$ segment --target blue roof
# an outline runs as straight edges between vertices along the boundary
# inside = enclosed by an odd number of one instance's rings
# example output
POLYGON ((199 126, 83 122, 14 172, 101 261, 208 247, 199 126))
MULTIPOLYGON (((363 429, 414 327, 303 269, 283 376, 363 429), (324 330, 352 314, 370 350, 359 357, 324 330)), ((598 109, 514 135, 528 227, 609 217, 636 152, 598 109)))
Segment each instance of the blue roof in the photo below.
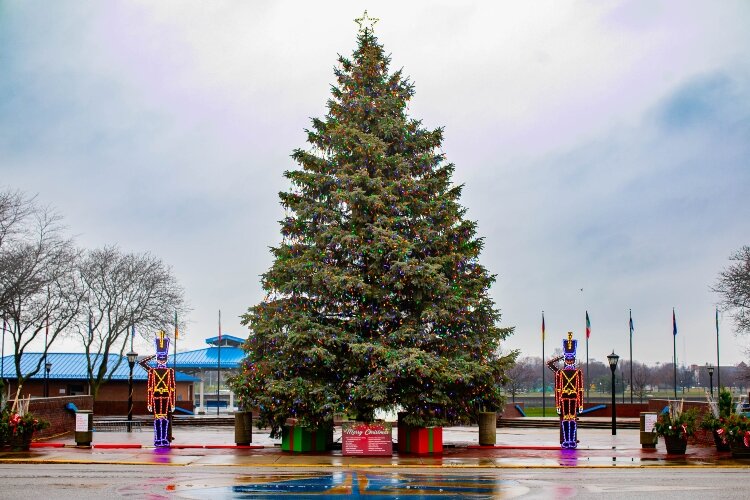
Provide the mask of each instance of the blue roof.
MULTIPOLYGON (((88 380, 86 357, 86 353, 47 353, 47 361, 51 363, 50 379, 88 380)), ((110 371, 119 359, 120 363, 112 375, 111 380, 129 380, 129 368, 126 356, 114 355, 110 354, 108 358, 108 367, 110 371)), ((21 374, 26 374, 35 369, 39 360, 43 353, 24 353, 21 359, 21 374)), ((4 367, 4 374, 6 378, 15 378, 14 356, 5 356, 2 360, 4 367)), ((147 380, 147 372, 136 362, 133 371, 133 380, 147 380)), ((197 382, 199 379, 177 371, 175 377, 177 382, 197 382)), ((42 361, 41 368, 31 379, 41 379, 45 378, 44 361, 42 361)), ((230 348, 222 348, 222 368, 224 365, 224 350, 230 348)), ((94 366, 95 370, 99 367, 98 361, 94 366)), ((178 353, 178 361, 182 354, 178 353)))
MULTIPOLYGON (((245 339, 227 334, 222 334, 221 338, 222 342, 222 346, 241 347, 245 343, 246 339, 245 339)), ((216 336, 205 339, 206 343, 213 346, 217 346, 219 338, 218 336, 216 336)))
MULTIPOLYGON (((208 348, 177 353, 177 369, 203 369, 214 370, 218 369, 219 347, 210 347, 208 348)), ((236 347, 221 347, 221 369, 238 369, 242 360, 245 355, 243 349, 236 347)), ((169 356, 168 366, 174 365, 174 354, 169 356)))

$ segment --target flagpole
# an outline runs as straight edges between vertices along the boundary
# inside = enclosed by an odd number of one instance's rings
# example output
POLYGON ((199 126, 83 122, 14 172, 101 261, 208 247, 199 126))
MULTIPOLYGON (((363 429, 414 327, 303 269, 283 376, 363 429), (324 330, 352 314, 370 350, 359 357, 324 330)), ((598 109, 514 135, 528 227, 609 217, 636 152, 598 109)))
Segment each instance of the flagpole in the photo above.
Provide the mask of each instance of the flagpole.
POLYGON ((589 387, 590 389, 589 366, 589 340, 587 336, 586 341, 586 400, 587 404, 590 404, 589 387))
POLYGON ((174 336, 174 349, 173 368, 176 375, 176 367, 177 345, 178 335, 177 316, 177 312, 175 309, 174 318, 175 333, 174 336))
POLYGON ((3 315, 3 323, 2 340, 2 344, 1 349, 2 353, 0 355, 0 381, 4 381, 4 349, 6 328, 6 320, 3 315))
POLYGON ((546 394, 545 381, 545 354, 544 350, 545 332, 544 311, 542 311, 542 361, 541 365, 542 369, 542 401, 543 411, 542 416, 546 418, 546 402, 545 398, 546 394))
POLYGON ((717 363, 716 367, 717 375, 717 385, 719 394, 721 390, 720 373, 720 368, 719 345, 719 325, 718 310, 717 306, 715 310, 716 325, 716 329, 717 363))
POLYGON ((47 363, 48 340, 49 330, 49 318, 48 314, 46 318, 45 337, 45 350, 44 348, 45 375, 44 398, 49 397, 48 374, 46 369, 47 363))
POLYGON ((630 309, 629 314, 629 327, 630 349, 630 403, 633 404, 633 336, 632 309, 630 309))
POLYGON ((586 383, 587 381, 586 390, 586 403, 590 405, 589 392, 590 383, 589 372, 589 346, 590 326, 590 322, 587 310, 585 316, 586 330, 585 328, 586 336, 586 383))
POLYGON ((676 335, 677 329, 676 324, 676 320, 674 308, 673 309, 673 358, 674 364, 673 362, 674 374, 674 395, 675 401, 677 398, 677 369, 676 346, 676 335))
POLYGON ((216 398, 217 406, 216 411, 217 417, 219 414, 219 408, 220 386, 220 373, 221 351, 221 312, 219 309, 218 320, 218 349, 217 372, 217 383, 216 398))

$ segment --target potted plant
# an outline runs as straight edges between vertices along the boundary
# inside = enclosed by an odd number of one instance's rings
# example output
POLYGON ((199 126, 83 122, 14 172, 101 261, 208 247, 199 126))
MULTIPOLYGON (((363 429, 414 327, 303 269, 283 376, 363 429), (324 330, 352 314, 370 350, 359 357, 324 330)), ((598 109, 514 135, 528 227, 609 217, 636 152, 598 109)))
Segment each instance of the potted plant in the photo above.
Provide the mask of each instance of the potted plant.
POLYGON ((660 414, 654 427, 656 434, 664 438, 665 443, 668 454, 684 454, 687 446, 688 437, 694 434, 696 429, 697 409, 683 410, 683 401, 678 402, 671 402, 669 409, 660 414))
POLYGON ((13 451, 25 451, 29 449, 34 432, 41 430, 49 426, 49 422, 43 419, 38 418, 29 412, 20 413, 16 411, 9 411, 3 415, 3 421, 7 422, 8 430, 8 440, 13 451))
POLYGON ((718 432, 722 425, 723 420, 727 418, 734 413, 732 405, 732 399, 731 392, 726 389, 722 389, 719 393, 718 401, 714 402, 709 397, 709 412, 705 414, 701 423, 701 427, 712 434, 717 451, 730 451, 730 445, 718 432))
POLYGON ((725 418, 721 419, 720 427, 717 429, 717 433, 722 441, 728 444, 734 458, 750 458, 750 420, 743 414, 734 413, 725 418))

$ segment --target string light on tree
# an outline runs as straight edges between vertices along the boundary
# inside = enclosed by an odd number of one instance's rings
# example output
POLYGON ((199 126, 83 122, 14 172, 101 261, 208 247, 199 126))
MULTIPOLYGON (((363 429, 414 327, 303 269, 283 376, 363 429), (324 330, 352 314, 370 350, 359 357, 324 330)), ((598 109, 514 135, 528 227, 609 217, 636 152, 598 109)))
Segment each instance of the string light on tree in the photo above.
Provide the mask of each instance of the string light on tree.
POLYGON ((447 162, 442 151, 443 128, 428 130, 405 112, 414 91, 413 84, 398 71, 389 73, 390 60, 372 32, 377 19, 365 13, 358 23, 357 47, 351 57, 340 56, 326 116, 313 119, 307 138, 309 149, 296 149, 291 156, 300 167, 284 173, 292 187, 279 195, 286 214, 281 222, 281 244, 271 249, 274 263, 262 277, 265 299, 249 309, 242 322, 253 331, 246 344, 247 357, 242 372, 232 382, 243 405, 260 408, 259 420, 277 436, 288 417, 296 417, 300 426, 327 428, 336 413, 346 413, 364 421, 372 420, 376 409, 404 408, 409 425, 435 425, 468 417, 483 408, 499 407, 505 400, 500 386, 515 355, 499 356, 500 344, 513 330, 499 327, 500 314, 488 293, 495 278, 478 261, 484 242, 476 235, 477 223, 464 218, 466 209, 460 205, 461 187, 451 184, 455 166, 447 162))

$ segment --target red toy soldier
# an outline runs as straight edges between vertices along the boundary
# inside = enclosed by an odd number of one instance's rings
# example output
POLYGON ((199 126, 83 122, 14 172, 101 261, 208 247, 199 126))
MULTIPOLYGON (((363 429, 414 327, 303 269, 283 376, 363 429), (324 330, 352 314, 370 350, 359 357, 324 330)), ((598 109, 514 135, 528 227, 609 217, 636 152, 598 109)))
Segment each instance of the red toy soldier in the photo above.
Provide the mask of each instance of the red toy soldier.
POLYGON ((169 338, 165 337, 164 331, 160 331, 158 336, 155 340, 157 368, 148 368, 147 402, 148 410, 154 414, 154 446, 159 447, 170 447, 169 424, 169 416, 174 411, 176 403, 175 378, 174 370, 166 367, 169 349, 169 338))
POLYGON ((576 359, 577 341, 572 339, 573 333, 569 331, 567 340, 563 340, 563 355, 550 360, 547 364, 549 368, 555 372, 555 401, 557 412, 560 416, 560 424, 561 428, 560 441, 562 448, 574 450, 577 446, 577 416, 583 409, 583 376, 581 370, 576 368, 576 359), (562 369, 558 368, 556 364, 561 359, 565 359, 562 369))

